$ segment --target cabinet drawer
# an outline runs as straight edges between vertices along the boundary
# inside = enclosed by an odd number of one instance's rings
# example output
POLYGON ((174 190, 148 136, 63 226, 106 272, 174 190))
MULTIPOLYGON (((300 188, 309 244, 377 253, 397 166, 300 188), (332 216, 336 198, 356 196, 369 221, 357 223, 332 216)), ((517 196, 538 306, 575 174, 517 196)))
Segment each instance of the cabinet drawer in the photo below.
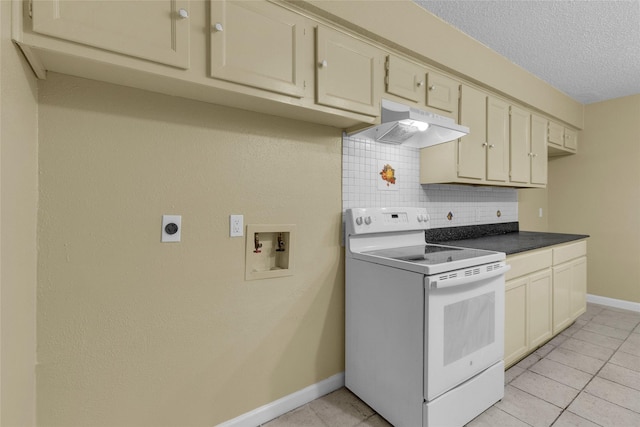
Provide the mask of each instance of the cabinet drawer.
POLYGON ((581 241, 576 243, 570 244, 553 249, 553 265, 557 265, 582 256, 586 256, 587 250, 587 245, 586 241, 581 241))
POLYGON ((551 267, 552 263, 552 252, 551 248, 546 250, 536 251, 532 253, 528 253, 520 255, 509 256, 506 261, 512 268, 505 274, 505 280, 509 280, 515 278, 532 273, 536 271, 551 267))

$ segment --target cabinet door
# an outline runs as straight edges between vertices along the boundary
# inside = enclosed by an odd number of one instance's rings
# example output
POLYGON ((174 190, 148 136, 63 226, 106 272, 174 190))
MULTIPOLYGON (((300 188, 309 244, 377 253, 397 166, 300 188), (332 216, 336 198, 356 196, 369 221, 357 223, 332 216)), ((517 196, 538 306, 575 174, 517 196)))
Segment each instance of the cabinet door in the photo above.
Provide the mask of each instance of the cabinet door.
POLYGON ((91 1, 50 0, 33 2, 33 28, 35 32, 107 50, 185 69, 189 68, 189 31, 190 21, 188 0, 126 1, 109 1, 105 0, 91 1))
POLYGON ((546 140, 547 120, 537 115, 531 115, 531 183, 534 184, 543 185, 547 184, 547 145, 546 140))
POLYGON ((571 151, 577 151, 577 132, 567 128, 565 128, 564 131, 564 148, 565 148, 571 151))
POLYGON ((448 77, 438 73, 433 72, 429 72, 427 79, 427 106, 450 112, 456 111, 457 106, 459 89, 460 83, 448 77))
POLYGON ((573 280, 572 262, 568 262, 553 268, 553 333, 556 334, 568 326, 572 322, 571 313, 571 292, 573 280))
POLYGON ((514 106, 510 106, 510 125, 509 129, 510 137, 510 182, 528 184, 530 181, 530 166, 531 162, 530 139, 530 112, 514 106))
POLYGON ((494 181, 507 181, 509 170, 509 105, 503 101, 489 96, 487 99, 487 140, 488 144, 487 157, 487 180, 494 181))
POLYGON ((458 146, 458 177, 484 180, 486 171, 486 109, 487 95, 479 90, 463 85, 461 89, 460 123, 470 129, 469 134, 459 139, 458 146))
POLYGON ((425 90, 425 86, 426 70, 419 65, 395 56, 389 55, 387 59, 387 64, 386 91, 391 94, 416 102, 423 102, 425 90))
POLYGON ((562 147, 564 146, 564 130, 563 126, 562 126, 557 123, 549 121, 548 126, 548 143, 555 146, 562 147))
POLYGON ((323 105, 373 116, 380 115, 380 107, 376 89, 381 66, 382 52, 371 45, 340 32, 319 26, 317 30, 316 62, 317 66, 316 82, 317 86, 317 103, 323 105))
POLYGON ((572 282, 570 300, 570 310, 571 318, 575 319, 586 311, 587 278, 587 257, 582 257, 572 262, 572 282))
POLYGON ((305 37, 305 21, 303 17, 272 3, 266 2, 210 1, 210 9, 212 30, 210 60, 212 77, 296 97, 302 97, 304 93, 304 80, 300 74, 303 66, 303 37, 305 37))
POLYGON ((551 269, 548 269, 530 276, 527 292, 528 324, 529 340, 529 349, 535 348, 552 337, 552 306, 553 302, 552 297, 552 276, 551 269))
POLYGON ((505 350, 504 354, 505 366, 508 366, 519 359, 526 354, 528 347, 527 312, 527 287, 528 279, 526 278, 517 279, 506 282, 505 295, 505 350))

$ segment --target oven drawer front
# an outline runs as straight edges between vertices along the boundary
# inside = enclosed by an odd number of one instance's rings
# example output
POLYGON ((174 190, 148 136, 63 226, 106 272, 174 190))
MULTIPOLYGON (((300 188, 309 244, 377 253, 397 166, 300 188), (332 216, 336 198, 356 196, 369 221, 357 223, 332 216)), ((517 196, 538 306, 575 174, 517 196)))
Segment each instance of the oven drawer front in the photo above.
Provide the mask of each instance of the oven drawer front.
POLYGON ((426 366, 424 383, 425 387, 424 394, 428 402, 503 359, 504 347, 504 271, 500 274, 490 274, 478 276, 474 281, 458 286, 432 288, 429 276, 425 278, 425 307, 428 307, 425 317, 425 330, 426 334, 425 344, 426 366))

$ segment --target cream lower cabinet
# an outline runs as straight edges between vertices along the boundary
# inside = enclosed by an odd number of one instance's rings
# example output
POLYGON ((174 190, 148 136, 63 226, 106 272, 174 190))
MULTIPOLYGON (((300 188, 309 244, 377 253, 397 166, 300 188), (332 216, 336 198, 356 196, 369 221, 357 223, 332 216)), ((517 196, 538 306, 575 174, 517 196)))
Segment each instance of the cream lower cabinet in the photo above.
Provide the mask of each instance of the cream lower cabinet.
POLYGON ((586 255, 586 240, 559 245, 552 248, 532 251, 507 257, 507 262, 511 267, 505 278, 505 367, 510 366, 523 358, 574 322, 586 309, 587 260, 586 255))
POLYGON ((553 331, 555 335, 570 325, 579 316, 586 311, 587 275, 587 249, 586 240, 576 243, 552 249, 554 265, 553 270, 554 291, 553 296, 554 300, 553 313, 553 331))
POLYGON ((384 52, 369 44, 336 30, 318 25, 316 37, 316 102, 321 105, 373 116, 380 115, 380 101, 379 86, 384 66, 384 52))
POLYGON ((507 262, 512 268, 507 274, 505 293, 505 366, 510 366, 552 337, 552 251, 548 249, 508 257, 507 262))
POLYGON ((34 1, 32 5, 33 32, 94 47, 185 69, 189 68, 189 37, 191 16, 190 18, 189 0, 128 1, 83 1, 51 0, 49 1, 34 1))

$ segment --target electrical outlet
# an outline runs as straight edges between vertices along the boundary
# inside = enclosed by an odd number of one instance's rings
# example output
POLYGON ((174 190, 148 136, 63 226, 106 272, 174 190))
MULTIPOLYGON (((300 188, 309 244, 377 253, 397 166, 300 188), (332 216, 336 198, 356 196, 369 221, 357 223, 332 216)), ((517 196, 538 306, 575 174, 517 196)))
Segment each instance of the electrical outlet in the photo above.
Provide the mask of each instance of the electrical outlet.
POLYGON ((181 215, 163 215, 162 220, 162 227, 161 242, 180 242, 181 238, 181 215))
POLYGON ((543 208, 540 207, 539 210, 538 216, 541 218, 543 217, 543 208))
POLYGON ((243 220, 243 215, 230 215, 230 237, 239 237, 243 236, 243 227, 244 229, 243 220))

